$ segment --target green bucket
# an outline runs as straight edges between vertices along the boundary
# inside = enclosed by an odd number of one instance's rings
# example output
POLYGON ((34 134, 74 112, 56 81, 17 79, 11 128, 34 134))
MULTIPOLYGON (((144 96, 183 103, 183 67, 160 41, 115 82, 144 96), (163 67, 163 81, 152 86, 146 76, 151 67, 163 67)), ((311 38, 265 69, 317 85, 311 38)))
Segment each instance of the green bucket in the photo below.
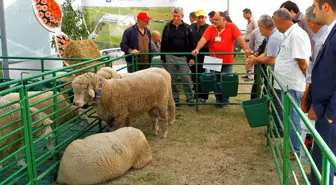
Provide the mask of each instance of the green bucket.
POLYGON ((261 98, 259 98, 242 102, 241 103, 242 108, 243 108, 249 124, 252 128, 264 126, 268 125, 270 123, 269 116, 269 111, 268 102, 271 98, 268 95, 261 98))
POLYGON ((202 73, 201 77, 200 75, 200 80, 202 92, 209 92, 214 91, 216 82, 216 75, 213 73, 202 73))
POLYGON ((239 77, 237 73, 222 73, 221 75, 222 91, 222 95, 225 97, 234 97, 238 95, 238 93, 239 77))

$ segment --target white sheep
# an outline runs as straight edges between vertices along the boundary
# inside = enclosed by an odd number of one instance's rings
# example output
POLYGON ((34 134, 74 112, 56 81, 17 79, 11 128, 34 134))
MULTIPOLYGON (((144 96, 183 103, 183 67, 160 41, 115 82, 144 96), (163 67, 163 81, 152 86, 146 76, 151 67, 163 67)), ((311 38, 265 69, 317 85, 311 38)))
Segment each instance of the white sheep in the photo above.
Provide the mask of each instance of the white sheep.
POLYGON ((105 78, 106 79, 117 78, 121 78, 127 76, 127 74, 131 74, 132 73, 118 74, 117 72, 114 68, 110 67, 103 67, 99 69, 96 74, 101 77, 105 78))
MULTIPOLYGON (((92 73, 88 73, 78 76, 73 80, 72 85, 74 93, 74 102, 77 107, 82 107, 86 104, 93 104, 94 107, 99 118, 104 121, 111 127, 115 121, 117 128, 125 126, 125 121, 131 116, 137 115, 143 112, 147 112, 154 120, 158 119, 162 133, 162 137, 167 137, 168 117, 167 115, 169 107, 172 106, 169 102, 171 84, 165 80, 164 76, 157 73, 136 72, 126 78, 116 79, 111 79, 107 80, 92 73), (101 90, 99 90, 100 86, 102 85, 101 90)), ((173 120, 174 114, 169 114, 169 120, 173 120)), ((157 135, 157 129, 155 129, 153 134, 157 135)))
MULTIPOLYGON (((39 91, 30 91, 29 93, 28 91, 28 96, 29 104, 38 109, 43 111, 45 114, 50 115, 50 119, 54 120, 55 116, 50 114, 54 114, 54 106, 50 106, 54 104, 53 97, 53 93, 52 91, 48 91, 42 94, 32 97, 30 97, 38 93, 42 93, 39 91), (46 100, 42 102, 39 102, 43 100, 46 100)), ((78 109, 76 106, 72 105, 69 106, 69 103, 67 102, 62 94, 57 94, 57 110, 60 110, 57 115, 58 121, 58 125, 61 125, 81 114, 81 109, 78 109)), ((20 98, 19 93, 10 93, 0 98, 13 102, 16 102, 20 100, 20 98)))
POLYGON ((61 184, 82 185, 96 184, 106 182, 122 175, 130 169, 132 168, 137 169, 142 168, 148 164, 152 159, 152 155, 151 150, 144 134, 138 129, 131 127, 124 127, 112 132, 102 133, 89 136, 84 139, 78 139, 74 141, 66 148, 61 161, 58 173, 57 182, 61 184))
MULTIPOLYGON (((8 134, 11 134, 0 141, 0 148, 4 148, 0 152, 0 161, 16 151, 21 148, 24 144, 23 135, 24 137, 23 131, 24 133, 23 126, 21 120, 26 118, 21 118, 21 113, 20 104, 11 102, 0 98, 0 108, 0 114, 2 116, 9 112, 12 112, 8 115, 0 118, 0 138, 8 134), (8 148, 7 145, 12 145, 8 148)), ((48 140, 52 138, 54 134, 51 134, 52 130, 50 125, 52 122, 47 116, 43 111, 32 116, 32 122, 40 121, 31 126, 33 129, 37 129, 43 127, 42 129, 35 132, 33 134, 34 137, 40 137, 49 134, 46 138, 48 140)), ((25 158, 19 160, 17 164, 19 166, 25 166, 25 158)), ((48 143, 47 149, 49 150, 53 148, 54 143, 52 141, 48 143)), ((33 114, 39 110, 35 108, 30 108, 30 114, 33 114)), ((22 157, 22 153, 17 153, 16 158, 22 157)))
MULTIPOLYGON (((153 67, 143 70, 133 73, 118 74, 116 70, 114 68, 110 67, 102 67, 97 73, 97 75, 106 79, 117 78, 126 78, 129 76, 131 76, 138 73, 142 73, 153 72, 163 75, 164 77, 168 83, 171 83, 171 75, 165 70, 161 68, 153 67)), ((169 105, 168 109, 169 113, 169 120, 168 120, 170 124, 173 124, 175 119, 175 102, 173 97, 172 90, 171 86, 167 87, 169 88, 170 96, 168 100, 169 100, 169 105)), ((155 122, 158 122, 154 120, 154 122, 153 126, 156 125, 155 122)))

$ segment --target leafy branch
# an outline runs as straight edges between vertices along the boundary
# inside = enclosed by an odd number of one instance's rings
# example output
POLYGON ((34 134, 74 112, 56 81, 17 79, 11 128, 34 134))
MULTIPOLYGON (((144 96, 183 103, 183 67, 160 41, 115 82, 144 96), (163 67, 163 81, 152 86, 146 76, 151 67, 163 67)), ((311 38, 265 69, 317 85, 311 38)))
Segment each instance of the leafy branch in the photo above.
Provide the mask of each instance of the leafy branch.
MULTIPOLYGON (((67 35, 72 40, 80 40, 87 39, 88 37, 88 32, 86 27, 84 23, 84 18, 83 13, 79 10, 74 10, 72 4, 72 0, 66 0, 62 5, 63 19, 62 17, 61 31, 67 35)), ((53 38, 51 40, 51 47, 55 49, 55 42, 53 38)))

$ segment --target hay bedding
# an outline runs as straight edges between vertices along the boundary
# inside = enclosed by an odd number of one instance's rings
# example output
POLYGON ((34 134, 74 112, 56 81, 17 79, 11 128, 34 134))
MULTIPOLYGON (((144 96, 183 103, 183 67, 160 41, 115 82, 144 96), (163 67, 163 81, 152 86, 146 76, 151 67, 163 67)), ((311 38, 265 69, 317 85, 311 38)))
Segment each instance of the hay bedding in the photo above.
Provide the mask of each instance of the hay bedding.
POLYGON ((131 125, 143 130, 149 142, 153 152, 153 161, 147 166, 140 170, 131 170, 120 177, 102 185, 124 185, 128 184, 137 185, 202 185, 252 185, 279 184, 270 150, 266 146, 266 141, 264 135, 263 129, 250 129, 245 118, 242 116, 243 112, 240 107, 235 106, 231 107, 227 110, 219 110, 210 105, 205 107, 201 107, 201 111, 197 112, 192 108, 185 106, 178 108, 177 115, 177 120, 174 125, 169 127, 169 134, 168 139, 164 140, 152 136, 149 124, 151 120, 146 116, 134 120, 131 125))
MULTIPOLYGON (((80 40, 74 41, 74 40, 69 42, 66 46, 64 51, 63 58, 86 58, 93 59, 102 57, 99 50, 97 46, 93 41, 89 40, 80 40)), ((83 65, 73 68, 73 70, 77 70, 88 66, 91 66, 95 64, 100 63, 98 60, 97 62, 93 62, 89 64, 85 65, 83 65)), ((67 60, 63 62, 66 65, 72 65, 77 64, 82 62, 84 61, 67 61, 67 60)), ((88 70, 93 71, 94 69, 93 67, 88 70)), ((104 65, 100 65, 98 69, 101 67, 104 67, 104 65)), ((78 75, 82 74, 85 72, 80 72, 82 73, 75 74, 78 75)))

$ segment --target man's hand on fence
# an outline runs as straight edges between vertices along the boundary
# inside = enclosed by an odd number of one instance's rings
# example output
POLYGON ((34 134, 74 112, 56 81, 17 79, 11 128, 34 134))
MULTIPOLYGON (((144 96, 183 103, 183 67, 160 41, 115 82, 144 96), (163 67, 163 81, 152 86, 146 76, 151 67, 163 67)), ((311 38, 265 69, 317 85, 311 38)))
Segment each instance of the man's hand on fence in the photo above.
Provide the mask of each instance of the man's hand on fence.
POLYGON ((199 50, 196 49, 192 51, 192 55, 195 56, 199 53, 199 50))
POLYGON ((134 55, 139 55, 140 51, 139 51, 136 49, 135 49, 130 52, 134 55))
POLYGON ((195 63, 194 59, 190 59, 189 64, 189 66, 193 66, 195 63))
POLYGON ((250 50, 245 49, 244 52, 246 57, 248 58, 251 54, 250 50))
POLYGON ((257 64, 256 57, 252 55, 251 55, 247 58, 246 62, 247 64, 252 66, 256 64, 257 64))
POLYGON ((314 110, 313 107, 311 107, 308 113, 308 118, 311 120, 317 120, 317 118, 314 110))

